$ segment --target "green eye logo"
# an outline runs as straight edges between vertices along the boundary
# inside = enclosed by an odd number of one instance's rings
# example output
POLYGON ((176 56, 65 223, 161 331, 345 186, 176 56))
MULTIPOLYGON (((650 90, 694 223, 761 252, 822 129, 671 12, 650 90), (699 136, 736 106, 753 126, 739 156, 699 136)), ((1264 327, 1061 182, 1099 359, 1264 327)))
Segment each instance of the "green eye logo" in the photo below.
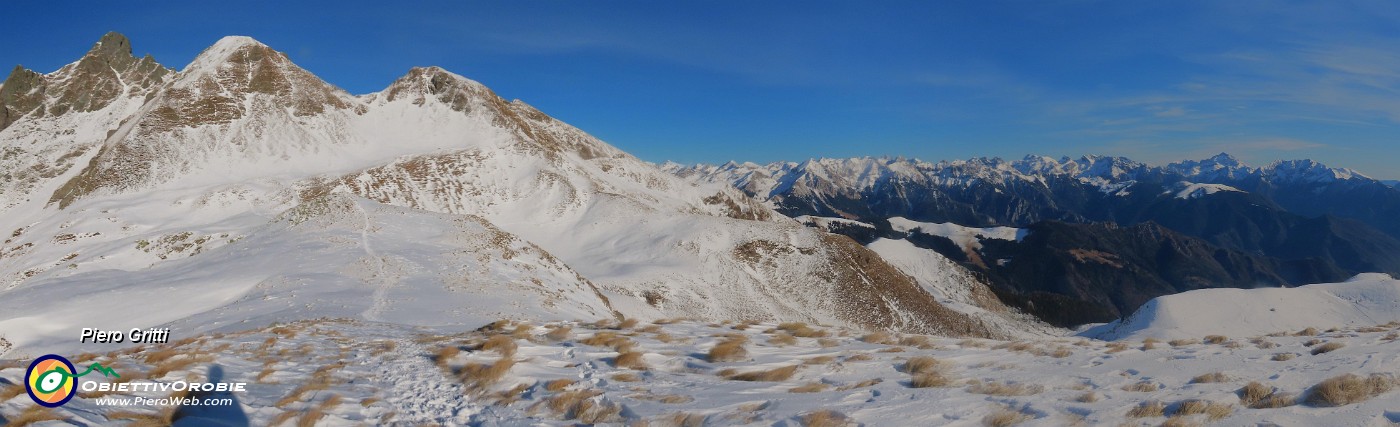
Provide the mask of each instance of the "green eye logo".
POLYGON ((38 404, 47 407, 58 407, 68 402, 76 394, 75 389, 76 378, 86 375, 95 370, 109 377, 120 377, 116 372, 98 363, 91 364, 86 371, 76 374, 73 364, 61 356, 51 354, 40 357, 33 362, 26 373, 25 380, 26 389, 30 397, 38 404))

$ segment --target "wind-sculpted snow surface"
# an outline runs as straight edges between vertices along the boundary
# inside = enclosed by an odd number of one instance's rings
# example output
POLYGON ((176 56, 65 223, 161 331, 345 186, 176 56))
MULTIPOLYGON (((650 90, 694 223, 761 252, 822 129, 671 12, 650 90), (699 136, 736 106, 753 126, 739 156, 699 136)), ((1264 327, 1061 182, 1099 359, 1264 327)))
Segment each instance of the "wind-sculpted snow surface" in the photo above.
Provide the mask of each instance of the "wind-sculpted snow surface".
POLYGON ((1383 274, 1362 274, 1344 283, 1317 284, 1291 288, 1229 289, 1206 289, 1155 298, 1126 318, 1087 330, 1080 335, 1101 339, 1172 339, 1210 335, 1249 336, 1310 328, 1325 329, 1364 326, 1400 321, 1400 281, 1383 274))
MULTIPOLYGON (((244 419, 251 425, 704 425, 823 426, 827 425, 910 426, 1240 425, 1383 426, 1397 422, 1394 405, 1400 393, 1399 323, 1265 336, 1206 336, 1176 341, 1106 342, 1075 338, 1005 341, 866 332, 809 323, 718 322, 670 319, 658 322, 496 322, 469 332, 345 320, 304 321, 203 336, 171 344, 73 356, 76 362, 116 366, 124 382, 137 383, 219 378, 248 384, 221 421, 244 419)), ((186 423, 199 422, 200 408, 98 406, 88 392, 59 409, 33 412, 27 395, 3 384, 22 382, 25 364, 0 360, 0 413, 9 419, 40 414, 88 425, 186 423)), ((109 399, 165 398, 170 392, 139 391, 107 393, 109 399)))

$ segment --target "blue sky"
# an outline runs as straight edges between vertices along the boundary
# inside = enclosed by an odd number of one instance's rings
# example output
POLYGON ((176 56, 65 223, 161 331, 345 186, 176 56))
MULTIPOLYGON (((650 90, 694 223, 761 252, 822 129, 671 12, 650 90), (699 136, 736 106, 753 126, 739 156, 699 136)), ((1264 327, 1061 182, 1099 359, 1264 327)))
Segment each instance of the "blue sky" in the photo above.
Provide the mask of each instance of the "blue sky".
POLYGON ((379 90, 413 66, 438 65, 481 82, 508 98, 519 98, 646 160, 696 162, 799 160, 810 157, 900 155, 933 160, 994 156, 1106 154, 1159 163, 1228 151, 1255 165, 1280 159, 1311 158, 1383 178, 1400 178, 1400 4, 1392 1, 1281 2, 1248 0, 1148 2, 1051 0, 1043 1, 792 2, 782 1, 603 1, 353 2, 284 5, 280 2, 225 2, 188 6, 185 2, 21 3, 8 5, 0 30, 0 67, 19 63, 46 73, 76 59, 107 30, 126 33, 138 53, 179 69, 222 35, 248 35, 287 53, 298 64, 356 95, 379 90))

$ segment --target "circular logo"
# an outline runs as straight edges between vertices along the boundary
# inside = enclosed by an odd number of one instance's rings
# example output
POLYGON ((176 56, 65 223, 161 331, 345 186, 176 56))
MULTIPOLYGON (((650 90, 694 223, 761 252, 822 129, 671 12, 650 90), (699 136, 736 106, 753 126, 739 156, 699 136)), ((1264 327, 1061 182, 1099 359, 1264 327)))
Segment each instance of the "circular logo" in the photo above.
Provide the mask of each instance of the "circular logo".
POLYGON ((75 369, 73 364, 65 358, 57 355, 49 354, 37 358, 30 366, 25 376, 26 389, 30 397, 40 405, 51 408, 61 406, 71 400, 75 394, 75 369))

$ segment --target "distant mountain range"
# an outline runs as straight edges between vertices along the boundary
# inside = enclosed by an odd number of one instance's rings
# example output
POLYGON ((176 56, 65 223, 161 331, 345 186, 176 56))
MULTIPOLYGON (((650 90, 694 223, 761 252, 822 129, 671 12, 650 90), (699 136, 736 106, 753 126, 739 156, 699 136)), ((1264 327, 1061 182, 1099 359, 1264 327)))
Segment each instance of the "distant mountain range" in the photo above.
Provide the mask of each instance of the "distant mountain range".
POLYGON ((1107 321, 1125 315, 1153 297, 1197 288, 1274 286, 1339 281, 1364 272, 1400 273, 1400 189, 1348 169, 1331 168, 1310 160, 1285 161, 1254 168, 1224 153, 1207 159, 1153 166, 1120 157, 1055 158, 1031 156, 1016 161, 988 158, 933 163, 905 158, 814 159, 798 163, 695 165, 665 164, 663 168, 695 182, 724 182, 766 201, 776 210, 793 217, 844 218, 869 227, 839 226, 831 229, 866 242, 876 238, 900 238, 939 252, 988 277, 1002 300, 1058 325, 1107 321), (966 227, 1016 227, 1029 232, 1019 240, 981 239, 976 248, 955 244, 944 233, 890 226, 894 218, 928 224, 954 224, 966 227))

